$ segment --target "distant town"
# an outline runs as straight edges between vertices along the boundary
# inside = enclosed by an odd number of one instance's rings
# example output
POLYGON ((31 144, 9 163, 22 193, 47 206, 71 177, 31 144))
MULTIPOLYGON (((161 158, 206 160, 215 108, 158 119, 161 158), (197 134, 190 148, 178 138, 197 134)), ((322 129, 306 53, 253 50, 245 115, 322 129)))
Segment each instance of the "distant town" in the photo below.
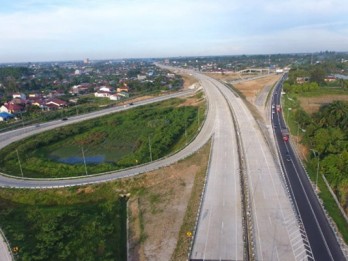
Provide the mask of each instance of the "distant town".
MULTIPOLYGON (((80 61, 0 64, 0 121, 10 123, 14 126, 28 124, 60 118, 75 114, 87 112, 107 106, 112 106, 123 101, 140 96, 180 89, 183 85, 183 80, 181 76, 161 69, 153 64, 157 62, 169 65, 211 73, 225 74, 239 72, 243 74, 253 74, 252 68, 263 68, 261 73, 281 73, 285 70, 289 70, 288 65, 291 64, 299 67, 309 64, 319 64, 322 71, 318 77, 329 83, 339 80, 347 80, 348 53, 326 52, 310 54, 243 55, 239 56, 193 57, 182 57, 159 59, 138 59, 97 61, 86 58, 80 61)), ((300 75, 296 80, 299 84, 309 81, 310 75, 300 75)))

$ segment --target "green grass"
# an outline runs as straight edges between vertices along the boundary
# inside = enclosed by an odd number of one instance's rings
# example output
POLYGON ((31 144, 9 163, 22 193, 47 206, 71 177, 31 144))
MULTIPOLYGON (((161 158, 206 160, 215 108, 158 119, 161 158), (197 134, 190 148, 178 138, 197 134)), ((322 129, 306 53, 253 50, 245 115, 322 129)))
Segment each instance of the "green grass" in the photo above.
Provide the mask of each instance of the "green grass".
POLYGON ((127 251, 126 224, 127 217, 126 206, 126 200, 116 197, 104 192, 96 196, 99 200, 94 200, 89 196, 80 195, 73 189, 69 192, 65 190, 39 191, 40 195, 35 191, 1 190, 0 195, 0 214, 1 226, 12 247, 18 247, 19 251, 15 254, 16 260, 126 260, 127 251))
POLYGON ((0 171, 11 175, 20 176, 20 162, 25 177, 33 177, 37 178, 48 177, 64 177, 77 176, 86 174, 82 159, 82 150, 86 158, 100 155, 105 157, 105 162, 97 164, 88 164, 87 169, 88 174, 97 173, 120 169, 148 162, 152 159, 155 160, 182 148, 192 140, 204 119, 205 107, 202 103, 199 107, 187 106, 179 106, 186 100, 180 99, 173 99, 153 104, 75 124, 39 134, 12 144, 0 151, 0 171), (78 164, 66 164, 58 161, 68 157, 79 157, 82 161, 78 164))
POLYGON ((337 88, 331 87, 320 87, 320 88, 314 91, 306 92, 301 93, 300 96, 305 97, 315 97, 327 95, 348 95, 348 89, 337 88))
MULTIPOLYGON (((345 242, 348 243, 348 225, 345 219, 342 215, 340 210, 337 205, 325 183, 321 175, 319 173, 318 180, 318 185, 320 193, 319 192, 319 197, 323 200, 324 206, 330 216, 334 221, 345 242)), ((307 162, 307 164, 306 164, 310 178, 314 184, 316 180, 316 160, 312 161, 314 162, 307 162)))

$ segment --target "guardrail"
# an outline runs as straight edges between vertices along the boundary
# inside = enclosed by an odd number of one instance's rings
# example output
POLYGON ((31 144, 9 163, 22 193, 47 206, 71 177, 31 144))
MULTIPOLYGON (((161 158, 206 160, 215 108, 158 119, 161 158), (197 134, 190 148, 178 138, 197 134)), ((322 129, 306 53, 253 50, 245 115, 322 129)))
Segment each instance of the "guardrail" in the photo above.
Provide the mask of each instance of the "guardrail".
POLYGON ((4 240, 7 246, 8 250, 8 251, 10 254, 12 260, 15 260, 14 257, 11 246, 10 245, 10 244, 1 228, 0 229, 0 238, 1 236, 4 240))
MULTIPOLYGON (((228 104, 229 110, 231 114, 233 123, 235 127, 235 131, 237 144, 238 157, 240 168, 240 179, 242 208, 244 236, 244 260, 248 260, 253 261, 256 257, 256 251, 254 239, 254 230, 252 214, 252 208, 250 202, 250 191, 248 187, 249 182, 248 182, 246 161, 245 160, 245 154, 242 139, 240 132, 239 126, 237 122, 237 118, 234 111, 233 112, 232 106, 229 102, 225 94, 218 88, 221 94, 225 99, 228 104)), ((235 96, 240 97, 235 91, 230 89, 235 96)))
POLYGON ((206 186, 209 174, 210 167, 211 161, 211 157, 213 149, 214 140, 214 136, 213 135, 212 139, 210 151, 209 156, 208 163, 206 171, 206 176, 204 181, 203 188, 200 199, 198 210, 194 227, 193 232, 191 243, 189 247, 188 256, 188 261, 190 260, 190 258, 192 251, 193 246, 196 238, 196 234, 199 221, 201 214, 202 206, 204 199, 205 192, 206 190, 206 186))
MULTIPOLYGON (((312 186, 315 193, 317 199, 326 217, 331 228, 335 235, 337 241, 340 246, 344 256, 345 256, 348 261, 348 247, 339 231, 334 220, 331 217, 325 207, 323 201, 319 196, 319 195, 316 190, 316 186, 312 181, 309 176, 308 172, 304 165, 302 160, 301 160, 296 146, 293 145, 292 141, 290 141, 291 145, 292 148, 296 148, 292 150, 294 151, 298 161, 299 161, 306 174, 306 176, 308 180, 312 186)), ((340 205, 335 195, 326 179, 324 175, 322 175, 323 179, 337 206, 340 210, 342 215, 348 223, 348 218, 344 211, 340 205)))

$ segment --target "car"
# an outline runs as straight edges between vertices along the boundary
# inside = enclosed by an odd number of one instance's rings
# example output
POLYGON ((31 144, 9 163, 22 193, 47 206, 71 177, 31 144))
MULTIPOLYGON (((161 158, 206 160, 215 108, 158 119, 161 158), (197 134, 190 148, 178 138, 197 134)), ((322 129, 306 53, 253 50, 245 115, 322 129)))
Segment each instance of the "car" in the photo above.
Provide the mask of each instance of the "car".
POLYGON ((286 152, 286 161, 291 161, 291 158, 289 152, 286 152))
POLYGON ((65 117, 61 119, 63 120, 61 121, 64 121, 69 120, 67 119, 69 118, 65 117))
POLYGON ((274 125, 275 130, 278 126, 278 124, 274 124, 274 125))
POLYGON ((129 103, 129 105, 135 105, 133 103, 129 103))

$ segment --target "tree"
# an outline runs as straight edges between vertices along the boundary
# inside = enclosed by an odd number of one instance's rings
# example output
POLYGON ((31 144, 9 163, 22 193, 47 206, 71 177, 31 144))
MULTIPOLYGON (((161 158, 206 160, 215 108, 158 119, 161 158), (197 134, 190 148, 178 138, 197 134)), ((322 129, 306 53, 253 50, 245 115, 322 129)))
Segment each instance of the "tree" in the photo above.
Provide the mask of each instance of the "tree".
POLYGON ((320 85, 326 82, 324 80, 325 76, 325 72, 323 68, 319 67, 315 67, 311 72, 310 74, 310 78, 311 82, 315 82, 319 84, 320 85))

